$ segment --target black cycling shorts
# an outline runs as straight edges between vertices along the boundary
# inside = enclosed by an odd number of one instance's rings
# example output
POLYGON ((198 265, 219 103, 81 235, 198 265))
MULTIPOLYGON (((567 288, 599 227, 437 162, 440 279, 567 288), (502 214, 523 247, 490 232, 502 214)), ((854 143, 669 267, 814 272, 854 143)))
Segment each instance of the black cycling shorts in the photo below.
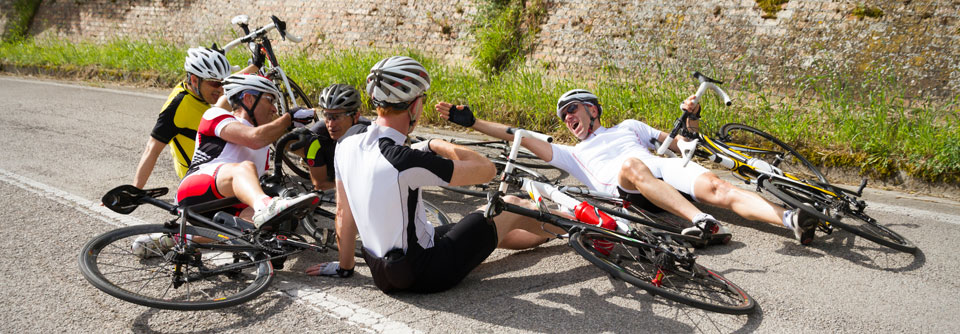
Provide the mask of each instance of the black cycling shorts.
POLYGON ((497 246, 498 241, 496 227, 492 222, 488 222, 479 211, 466 216, 456 224, 445 225, 435 228, 434 247, 423 249, 417 245, 410 245, 405 255, 398 249, 389 252, 383 257, 372 256, 364 250, 363 256, 371 270, 376 286, 384 292, 408 291, 422 293, 428 293, 444 291, 456 285, 489 256, 497 246))

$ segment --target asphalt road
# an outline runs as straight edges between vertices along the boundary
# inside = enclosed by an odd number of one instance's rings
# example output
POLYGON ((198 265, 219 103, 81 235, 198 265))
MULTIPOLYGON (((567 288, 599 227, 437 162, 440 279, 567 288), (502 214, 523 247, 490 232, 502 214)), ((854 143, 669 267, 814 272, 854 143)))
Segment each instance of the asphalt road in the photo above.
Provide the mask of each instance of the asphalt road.
MULTIPOLYGON (((700 250, 700 262, 740 285, 758 301, 759 307, 752 315, 733 316, 706 312, 657 297, 610 278, 574 253, 563 241, 554 241, 529 251, 498 251, 451 291, 427 295, 379 293, 361 259, 356 276, 348 279, 306 277, 301 270, 314 263, 336 259, 336 253, 306 254, 288 262, 268 293, 244 305, 216 311, 184 312, 157 310, 122 302, 92 287, 81 275, 76 261, 82 244, 99 234, 123 225, 161 222, 170 216, 147 206, 128 216, 114 214, 97 205, 101 195, 113 187, 130 182, 140 154, 167 91, 80 86, 70 83, 0 77, 0 192, 0 282, 0 316, 6 321, 0 332, 204 332, 627 332, 959 332, 955 316, 960 307, 960 257, 954 248, 960 244, 960 204, 950 200, 869 189, 865 196, 875 217, 915 242, 922 250, 914 255, 897 253, 842 231, 819 237, 810 248, 798 245, 785 228, 740 219, 723 210, 705 208, 729 223, 735 239, 731 244, 700 250)), ((433 190, 428 197, 455 218, 480 204, 433 190)), ((165 151, 147 187, 176 187, 177 180, 165 151)))

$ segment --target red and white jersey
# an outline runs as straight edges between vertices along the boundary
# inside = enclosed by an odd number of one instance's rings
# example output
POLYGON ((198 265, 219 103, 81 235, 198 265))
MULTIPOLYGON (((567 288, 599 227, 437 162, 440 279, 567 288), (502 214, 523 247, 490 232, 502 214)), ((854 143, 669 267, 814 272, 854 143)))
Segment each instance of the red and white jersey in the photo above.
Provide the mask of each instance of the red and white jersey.
POLYGON ((258 176, 263 175, 269 167, 269 146, 255 149, 229 142, 220 137, 221 132, 227 124, 238 122, 245 126, 254 126, 244 119, 237 118, 229 111, 218 107, 214 107, 207 110, 203 115, 198 127, 195 150, 188 174, 195 172, 204 164, 217 163, 237 163, 251 160, 256 166, 258 176))

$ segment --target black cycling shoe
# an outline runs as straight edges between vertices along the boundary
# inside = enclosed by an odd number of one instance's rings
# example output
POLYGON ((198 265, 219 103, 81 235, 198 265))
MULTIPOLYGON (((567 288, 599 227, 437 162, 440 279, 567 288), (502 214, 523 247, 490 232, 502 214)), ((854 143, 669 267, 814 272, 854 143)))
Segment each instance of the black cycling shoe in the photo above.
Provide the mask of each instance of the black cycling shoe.
POLYGON ((792 220, 793 228, 792 228, 795 238, 803 245, 807 245, 811 244, 815 236, 816 227, 819 225, 816 217, 800 209, 795 209, 790 218, 792 220))

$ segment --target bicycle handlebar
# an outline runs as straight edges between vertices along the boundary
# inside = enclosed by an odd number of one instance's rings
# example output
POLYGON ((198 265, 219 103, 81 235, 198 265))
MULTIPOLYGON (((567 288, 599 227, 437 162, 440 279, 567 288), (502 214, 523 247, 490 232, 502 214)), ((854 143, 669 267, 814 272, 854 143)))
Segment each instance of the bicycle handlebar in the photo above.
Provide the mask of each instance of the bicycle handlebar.
MULTIPOLYGON (((270 16, 273 22, 244 36, 230 42, 223 47, 225 53, 240 44, 252 41, 254 39, 265 35, 270 31, 276 29, 280 34, 282 39, 291 41, 297 43, 301 42, 302 38, 287 31, 286 27, 286 23, 275 16, 270 16)), ((246 24, 248 18, 244 15, 236 16, 232 21, 235 24, 246 24)))
MULTIPOLYGON (((694 72, 693 77, 697 79, 700 83, 694 98, 694 102, 699 104, 700 99, 707 90, 710 89, 723 99, 725 105, 730 106, 732 101, 728 94, 718 86, 724 82, 713 79, 704 75, 699 72, 694 72)), ((657 155, 661 155, 665 153, 673 142, 676 136, 680 133, 691 113, 681 109, 682 113, 681 117, 677 119, 673 128, 668 136, 656 151, 657 155)), ((684 166, 690 159, 692 154, 688 156, 682 149, 681 154, 685 160, 684 166)))

